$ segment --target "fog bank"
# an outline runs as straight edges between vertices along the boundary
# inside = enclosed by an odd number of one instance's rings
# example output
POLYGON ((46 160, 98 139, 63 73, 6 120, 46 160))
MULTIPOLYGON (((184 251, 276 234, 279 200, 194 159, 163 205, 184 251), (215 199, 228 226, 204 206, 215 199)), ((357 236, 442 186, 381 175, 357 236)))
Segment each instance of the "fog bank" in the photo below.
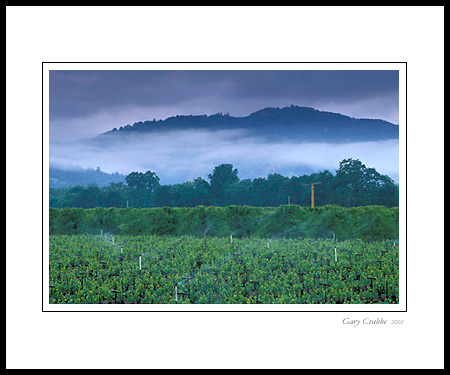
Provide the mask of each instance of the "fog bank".
POLYGON ((286 176, 307 174, 326 169, 333 173, 339 168, 339 162, 346 158, 360 159, 367 167, 374 167, 379 173, 389 175, 394 181, 398 183, 399 169, 399 140, 394 140, 340 144, 326 143, 313 143, 275 142, 252 135, 245 130, 240 129, 211 131, 203 129, 198 129, 139 135, 131 134, 126 137, 112 137, 106 142, 50 143, 50 165, 65 168, 77 166, 84 168, 99 168, 105 172, 111 173, 118 172, 125 175, 133 171, 144 172, 148 170, 154 171, 160 178, 160 184, 170 184, 179 183, 199 177, 206 179, 216 166, 223 163, 233 164, 238 170, 240 179, 248 178, 265 177, 271 173, 279 173, 286 176))

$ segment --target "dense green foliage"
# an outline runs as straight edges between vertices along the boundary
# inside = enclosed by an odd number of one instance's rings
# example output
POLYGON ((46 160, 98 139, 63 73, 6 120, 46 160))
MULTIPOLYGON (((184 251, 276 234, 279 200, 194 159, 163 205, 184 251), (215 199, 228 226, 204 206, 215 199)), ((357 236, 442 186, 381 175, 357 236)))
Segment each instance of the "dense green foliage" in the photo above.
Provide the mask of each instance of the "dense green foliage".
POLYGON ((90 304, 121 303, 169 304, 178 303, 213 304, 345 304, 398 303, 398 245, 391 241, 367 242, 360 240, 343 241, 300 239, 268 239, 253 237, 239 239, 228 237, 208 237, 204 239, 190 236, 177 237, 167 236, 115 236, 104 235, 50 236, 49 289, 49 303, 86 303, 90 304))
POLYGON ((303 206, 311 206, 311 183, 320 182, 315 188, 315 206, 336 205, 347 207, 374 205, 382 205, 388 207, 398 207, 399 197, 398 186, 387 176, 379 174, 375 169, 366 167, 360 160, 345 159, 340 162, 339 168, 334 175, 327 170, 309 175, 287 177, 276 173, 263 177, 239 180, 238 171, 230 164, 222 164, 216 167, 212 173, 208 175, 209 182, 200 177, 180 184, 168 185, 161 185, 159 177, 153 172, 132 172, 126 178, 126 183, 114 183, 102 188, 93 184, 86 186, 76 186, 64 188, 50 188, 49 205, 56 208, 69 207, 91 208, 98 207, 115 207, 119 208, 130 207, 140 208, 153 207, 182 207, 244 205, 258 207, 276 207, 288 203, 303 206))
POLYGON ((312 208, 293 205, 284 205, 276 208, 240 206, 216 207, 172 208, 168 207, 139 209, 133 208, 105 208, 83 209, 77 208, 49 209, 49 224, 50 234, 91 234, 98 233, 102 230, 118 235, 192 235, 201 237, 205 234, 216 236, 228 236, 232 233, 237 237, 257 236, 264 237, 293 237, 332 238, 333 234, 338 239, 360 238, 366 240, 397 239, 399 235, 399 209, 380 206, 368 206, 347 208, 329 205, 321 207, 312 208))

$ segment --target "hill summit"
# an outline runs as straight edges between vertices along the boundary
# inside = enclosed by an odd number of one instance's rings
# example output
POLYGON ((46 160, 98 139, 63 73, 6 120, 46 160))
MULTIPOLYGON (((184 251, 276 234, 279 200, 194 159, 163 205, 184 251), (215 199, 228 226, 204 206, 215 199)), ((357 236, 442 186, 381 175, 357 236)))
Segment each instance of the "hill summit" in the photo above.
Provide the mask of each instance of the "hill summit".
POLYGON ((398 125, 379 119, 362 119, 350 117, 342 114, 317 110, 313 108, 293 105, 281 108, 269 107, 262 109, 243 117, 235 117, 228 114, 218 113, 211 115, 180 115, 169 117, 164 120, 142 121, 103 133, 99 137, 145 133, 162 132, 196 129, 216 130, 235 129, 243 129, 256 136, 268 137, 272 140, 287 140, 299 142, 323 142, 340 143, 398 139, 399 135, 399 129, 398 125))

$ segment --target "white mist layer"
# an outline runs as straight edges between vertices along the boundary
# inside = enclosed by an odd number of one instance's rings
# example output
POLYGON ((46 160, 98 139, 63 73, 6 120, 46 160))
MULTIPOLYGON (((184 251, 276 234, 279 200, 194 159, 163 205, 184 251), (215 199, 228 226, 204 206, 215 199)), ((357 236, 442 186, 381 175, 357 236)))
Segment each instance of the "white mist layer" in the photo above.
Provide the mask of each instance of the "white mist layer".
POLYGON ((199 177, 206 179, 217 165, 225 163, 232 164, 239 170, 239 179, 265 177, 271 173, 279 173, 286 176, 301 175, 303 170, 316 171, 328 170, 333 173, 339 168, 339 161, 348 158, 359 159, 368 167, 375 168, 379 173, 388 175, 398 183, 399 167, 399 140, 393 140, 338 144, 330 143, 314 143, 272 142, 268 140, 248 135, 243 129, 213 131, 203 130, 191 130, 141 135, 131 135, 112 142, 107 146, 99 146, 76 143, 50 144, 50 165, 65 168, 71 167, 94 168, 100 167, 102 171, 110 173, 118 172, 126 175, 133 171, 144 172, 148 170, 155 172, 161 179, 161 184, 181 183, 199 177))

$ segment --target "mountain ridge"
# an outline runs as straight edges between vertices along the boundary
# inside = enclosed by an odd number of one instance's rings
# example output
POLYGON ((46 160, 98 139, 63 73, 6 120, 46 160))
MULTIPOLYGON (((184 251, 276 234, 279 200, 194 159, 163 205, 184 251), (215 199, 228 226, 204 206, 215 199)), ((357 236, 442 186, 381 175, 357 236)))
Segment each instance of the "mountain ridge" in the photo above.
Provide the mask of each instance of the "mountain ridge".
POLYGON ((245 129, 263 137, 268 137, 272 139, 283 138, 283 131, 290 132, 287 137, 292 140, 299 141, 353 142, 378 140, 395 139, 399 138, 398 125, 389 122, 381 119, 355 118, 343 114, 318 110, 314 108, 291 105, 286 107, 267 107, 242 117, 232 116, 227 113, 218 113, 210 115, 178 115, 169 117, 164 120, 141 121, 108 131, 97 136, 99 138, 112 135, 116 136, 129 133, 146 133, 194 129, 222 130, 227 129, 245 129))

